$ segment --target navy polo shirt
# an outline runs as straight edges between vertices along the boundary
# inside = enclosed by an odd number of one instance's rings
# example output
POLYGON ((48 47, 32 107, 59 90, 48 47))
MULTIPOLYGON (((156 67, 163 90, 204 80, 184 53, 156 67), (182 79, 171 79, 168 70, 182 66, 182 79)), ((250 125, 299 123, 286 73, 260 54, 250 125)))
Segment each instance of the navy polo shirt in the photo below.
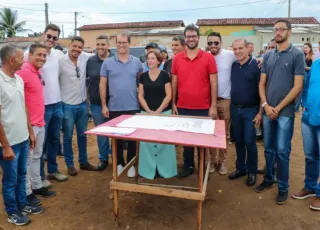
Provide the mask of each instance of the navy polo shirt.
POLYGON ((235 105, 251 106, 255 106, 260 104, 259 88, 260 74, 260 70, 257 61, 251 57, 250 57, 248 61, 242 65, 237 61, 233 63, 231 73, 231 103, 235 105))

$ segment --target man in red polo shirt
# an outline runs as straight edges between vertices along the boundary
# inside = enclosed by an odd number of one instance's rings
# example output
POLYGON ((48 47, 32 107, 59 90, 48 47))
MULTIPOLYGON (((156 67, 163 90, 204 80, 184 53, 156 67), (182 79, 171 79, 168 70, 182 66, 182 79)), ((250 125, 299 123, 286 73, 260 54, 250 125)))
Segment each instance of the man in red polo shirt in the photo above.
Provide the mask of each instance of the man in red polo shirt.
POLYGON ((36 42, 35 44, 31 45, 29 49, 28 61, 22 65, 21 70, 17 71, 17 74, 23 79, 24 83, 25 100, 27 109, 29 113, 31 123, 36 140, 35 148, 29 150, 27 165, 28 178, 27 179, 26 189, 28 202, 32 205, 40 205, 41 201, 34 195, 39 195, 45 197, 51 197, 56 195, 56 192, 50 191, 43 187, 40 174, 40 161, 42 154, 45 135, 45 124, 44 117, 45 107, 44 102, 43 87, 45 87, 45 83, 40 74, 39 70, 42 68, 46 61, 47 55, 47 51, 45 46, 36 42))
MULTIPOLYGON (((198 48, 199 38, 199 30, 194 24, 185 27, 184 34, 187 47, 186 51, 183 52, 176 55, 173 61, 172 72, 172 87, 173 91, 172 104, 172 108, 173 114, 179 115, 198 116, 209 116, 213 119, 216 119, 217 115, 217 68, 214 56, 198 48)), ((184 147, 184 169, 178 175, 179 178, 184 178, 190 175, 194 172, 194 147, 184 147)))

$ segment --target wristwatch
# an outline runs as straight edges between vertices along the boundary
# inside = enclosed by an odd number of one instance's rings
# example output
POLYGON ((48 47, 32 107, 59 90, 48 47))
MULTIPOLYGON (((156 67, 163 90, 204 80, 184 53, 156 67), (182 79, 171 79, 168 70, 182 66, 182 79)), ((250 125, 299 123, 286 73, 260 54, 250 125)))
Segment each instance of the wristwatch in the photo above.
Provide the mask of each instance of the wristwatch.
POLYGON ((263 108, 269 103, 265 102, 260 106, 263 108))

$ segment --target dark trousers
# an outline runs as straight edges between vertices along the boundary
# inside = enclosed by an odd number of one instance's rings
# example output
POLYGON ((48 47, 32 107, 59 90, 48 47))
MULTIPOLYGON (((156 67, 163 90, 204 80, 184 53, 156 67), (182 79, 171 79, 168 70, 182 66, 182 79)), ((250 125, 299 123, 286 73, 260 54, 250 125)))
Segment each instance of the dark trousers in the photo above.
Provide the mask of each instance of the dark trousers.
MULTIPOLYGON (((193 168, 195 168, 194 157, 194 147, 184 147, 184 169, 193 168)), ((179 115, 192 116, 199 116, 208 117, 208 114, 209 110, 207 109, 200 110, 186 109, 182 108, 178 108, 178 111, 179 115)), ((199 158, 199 154, 198 155, 198 160, 199 158)), ((199 152, 199 148, 198 151, 199 152)))
MULTIPOLYGON (((125 164, 123 155, 124 141, 125 140, 122 140, 118 139, 117 144, 117 165, 121 165, 124 166, 125 164)), ((128 142, 127 157, 127 163, 129 163, 134 157, 136 153, 136 142, 134 141, 126 141, 128 142)), ((140 112, 139 110, 135 110, 133 111, 110 111, 109 116, 109 120, 116 118, 122 115, 133 115, 140 112)))
POLYGON ((259 111, 259 106, 252 107, 248 108, 240 108, 236 106, 231 104, 231 113, 233 136, 236 143, 235 145, 236 149, 237 156, 236 165, 237 170, 249 171, 247 172, 256 174, 257 172, 258 154, 256 142, 256 134, 255 125, 253 121, 255 117, 259 111))

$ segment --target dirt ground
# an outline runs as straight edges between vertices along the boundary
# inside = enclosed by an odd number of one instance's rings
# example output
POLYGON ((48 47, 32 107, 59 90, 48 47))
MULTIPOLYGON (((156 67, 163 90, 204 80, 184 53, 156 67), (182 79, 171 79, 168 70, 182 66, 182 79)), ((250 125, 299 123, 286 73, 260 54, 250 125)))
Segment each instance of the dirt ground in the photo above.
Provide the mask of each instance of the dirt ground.
MULTIPOLYGON (((110 166, 103 172, 93 172, 79 171, 78 177, 70 177, 66 183, 53 182, 53 190, 57 192, 57 196, 49 199, 41 199, 46 210, 43 214, 31 217, 32 223, 24 227, 17 227, 7 222, 7 217, 3 209, 3 203, 1 198, 0 205, 0 230, 12 230, 16 229, 35 230, 65 230, 69 229, 86 230, 109 230, 118 229, 151 230, 187 230, 196 228, 196 220, 197 202, 188 200, 140 194, 132 193, 120 193, 120 226, 115 227, 113 213, 113 201, 109 197, 110 192, 109 183, 112 178, 112 170, 110 166)), ((291 199, 283 206, 275 205, 277 191, 276 187, 261 194, 254 193, 253 187, 249 187, 244 184, 245 178, 233 181, 229 181, 226 176, 221 176, 215 173, 210 176, 207 191, 207 198, 203 206, 203 214, 202 229, 209 230, 252 230, 257 229, 262 230, 266 229, 297 230, 303 229, 312 230, 320 229, 320 221, 319 214, 309 209, 311 199, 299 201, 291 199)), ((304 157, 300 129, 300 114, 296 119, 290 166, 290 193, 299 190, 303 187, 304 173, 304 157)), ((98 164, 98 154, 95 136, 88 136, 88 150, 90 163, 98 164)), ((189 186, 189 185, 197 186, 197 178, 194 174, 192 177, 183 180, 173 179, 168 180, 167 183, 174 183, 189 186)), ((229 173, 235 169, 235 150, 234 145, 229 145, 228 166, 229 173)), ((263 145, 259 141, 259 166, 263 165, 265 161, 263 155, 263 145)), ((66 167, 63 159, 59 158, 60 171, 67 173, 66 167)), ((178 152, 178 162, 181 167, 183 157, 178 152)), ((258 184, 262 179, 262 175, 258 176, 258 184)))

